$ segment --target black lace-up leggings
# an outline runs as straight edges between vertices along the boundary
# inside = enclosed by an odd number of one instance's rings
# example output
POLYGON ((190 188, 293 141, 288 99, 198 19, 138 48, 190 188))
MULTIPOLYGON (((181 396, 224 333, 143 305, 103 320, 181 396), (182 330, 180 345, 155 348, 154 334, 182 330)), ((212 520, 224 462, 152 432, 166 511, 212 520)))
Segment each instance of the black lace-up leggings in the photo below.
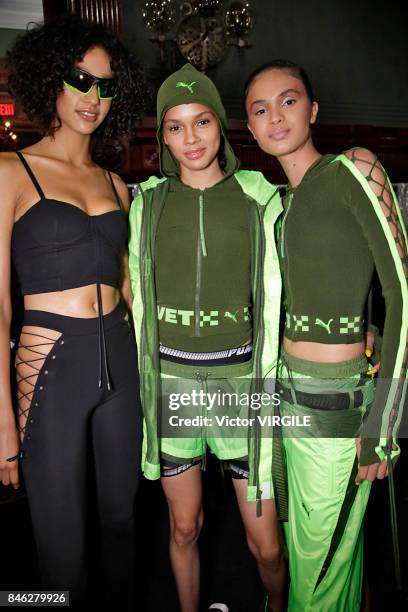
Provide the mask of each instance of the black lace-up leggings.
POLYGON ((122 309, 117 309, 103 318, 106 339, 108 368, 113 388, 108 392, 105 382, 99 389, 98 334, 98 319, 80 319, 39 311, 26 311, 16 359, 22 466, 33 524, 44 588, 69 590, 71 599, 78 601, 85 588, 85 524, 87 488, 95 483, 102 537, 105 574, 103 582, 117 605, 122 600, 121 609, 128 609, 134 578, 134 557, 135 551, 133 506, 140 474, 141 420, 136 345, 122 309), (88 464, 91 454, 93 458, 95 479, 87 483, 88 464))

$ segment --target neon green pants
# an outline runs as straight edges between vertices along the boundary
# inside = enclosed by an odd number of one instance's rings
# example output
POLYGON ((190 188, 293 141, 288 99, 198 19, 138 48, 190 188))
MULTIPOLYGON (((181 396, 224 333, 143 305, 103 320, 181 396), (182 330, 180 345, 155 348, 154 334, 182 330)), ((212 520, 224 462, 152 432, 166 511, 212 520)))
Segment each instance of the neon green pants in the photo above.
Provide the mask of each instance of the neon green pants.
POLYGON ((281 415, 300 416, 310 415, 311 431, 294 431, 284 434, 284 445, 287 461, 289 505, 289 520, 284 525, 289 557, 290 583, 288 610, 292 612, 359 612, 361 600, 363 545, 363 520, 371 486, 366 480, 357 487, 355 480, 358 467, 355 440, 363 414, 373 397, 372 380, 360 378, 360 373, 368 368, 363 358, 337 364, 318 364, 314 362, 310 372, 310 364, 283 354, 281 385, 293 391, 291 401, 281 401, 281 415), (298 403, 297 390, 307 394, 349 394, 350 404, 347 409, 333 410, 316 409, 298 403), (355 390, 360 393, 359 403, 355 398, 355 390), (336 376, 336 365, 342 377, 336 376))

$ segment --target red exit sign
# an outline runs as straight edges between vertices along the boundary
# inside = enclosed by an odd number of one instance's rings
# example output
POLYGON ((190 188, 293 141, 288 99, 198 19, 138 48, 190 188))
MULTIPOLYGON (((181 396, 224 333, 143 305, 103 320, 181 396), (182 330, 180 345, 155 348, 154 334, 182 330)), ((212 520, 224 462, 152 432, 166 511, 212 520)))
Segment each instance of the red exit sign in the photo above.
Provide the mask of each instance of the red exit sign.
POLYGON ((6 104, 0 104, 0 116, 14 116, 14 105, 13 103, 10 103, 6 104))

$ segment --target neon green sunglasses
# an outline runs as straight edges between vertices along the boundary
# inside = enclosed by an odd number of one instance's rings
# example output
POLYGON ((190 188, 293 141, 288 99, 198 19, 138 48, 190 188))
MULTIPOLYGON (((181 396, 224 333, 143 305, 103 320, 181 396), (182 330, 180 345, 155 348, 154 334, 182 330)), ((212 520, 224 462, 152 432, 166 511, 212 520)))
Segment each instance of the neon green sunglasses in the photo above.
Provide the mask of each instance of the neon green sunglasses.
POLYGON ((73 68, 70 74, 66 76, 63 82, 64 86, 82 95, 87 95, 95 84, 97 85, 97 91, 99 99, 110 100, 116 96, 116 82, 114 78, 99 78, 78 68, 73 68))

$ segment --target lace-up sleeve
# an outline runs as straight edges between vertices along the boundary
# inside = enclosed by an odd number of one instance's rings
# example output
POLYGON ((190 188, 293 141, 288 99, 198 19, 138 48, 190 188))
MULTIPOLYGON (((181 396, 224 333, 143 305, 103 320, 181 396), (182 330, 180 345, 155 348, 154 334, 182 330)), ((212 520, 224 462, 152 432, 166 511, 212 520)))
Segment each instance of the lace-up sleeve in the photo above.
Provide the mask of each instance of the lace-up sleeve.
POLYGON ((362 451, 359 464, 366 465, 383 460, 389 452, 393 456, 399 453, 399 449, 391 451, 392 442, 396 446, 396 437, 401 419, 406 387, 408 352, 408 266, 406 233, 401 213, 396 197, 386 173, 376 156, 366 149, 357 148, 346 152, 340 159, 356 180, 350 177, 348 195, 350 208, 359 223, 373 257, 381 284, 386 309, 380 370, 376 388, 374 403, 366 419, 362 434, 362 451))

